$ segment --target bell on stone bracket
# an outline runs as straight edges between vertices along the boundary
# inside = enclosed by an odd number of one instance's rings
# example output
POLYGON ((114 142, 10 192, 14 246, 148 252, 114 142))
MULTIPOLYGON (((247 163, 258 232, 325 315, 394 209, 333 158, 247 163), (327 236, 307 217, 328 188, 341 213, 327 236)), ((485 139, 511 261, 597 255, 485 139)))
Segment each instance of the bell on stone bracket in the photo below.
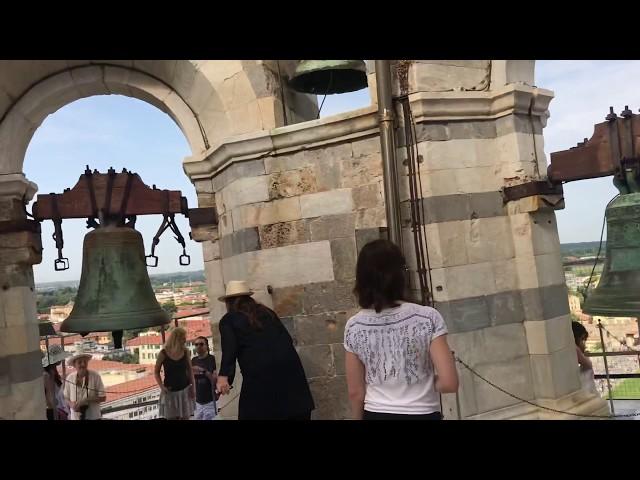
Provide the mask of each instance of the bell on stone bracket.
POLYGON ((360 90, 367 87, 366 68, 365 62, 361 60, 302 60, 297 66, 295 72, 289 82, 293 89, 299 92, 320 95, 345 93, 360 90))
POLYGON ((82 270, 78 293, 71 313, 61 326, 61 331, 77 333, 85 335, 89 332, 106 331, 113 332, 115 348, 122 348, 122 331, 159 326, 169 323, 169 317, 156 300, 146 268, 143 240, 141 234, 131 227, 117 226, 105 226, 94 229, 84 237, 82 270))
POLYGON ((640 317, 640 193, 632 193, 622 195, 613 201, 606 209, 607 232, 606 257, 600 280, 596 288, 588 294, 583 307, 583 312, 593 315, 616 317, 640 317))

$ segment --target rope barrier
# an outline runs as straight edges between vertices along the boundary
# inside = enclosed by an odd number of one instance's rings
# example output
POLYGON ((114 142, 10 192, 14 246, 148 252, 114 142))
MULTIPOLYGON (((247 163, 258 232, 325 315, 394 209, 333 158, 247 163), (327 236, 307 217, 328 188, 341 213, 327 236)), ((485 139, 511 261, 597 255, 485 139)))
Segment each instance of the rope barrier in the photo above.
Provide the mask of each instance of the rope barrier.
POLYGON ((232 398, 222 407, 218 409, 218 413, 220 412, 232 403, 235 399, 239 397, 240 393, 238 393, 232 398))
POLYGON ((538 408, 556 413, 578 417, 589 418, 609 419, 618 418, 625 418, 640 417, 640 411, 632 414, 610 415, 601 415, 579 414, 543 406, 535 403, 511 393, 487 379, 481 375, 457 356, 455 356, 455 360, 477 377, 494 388, 513 398, 538 408))

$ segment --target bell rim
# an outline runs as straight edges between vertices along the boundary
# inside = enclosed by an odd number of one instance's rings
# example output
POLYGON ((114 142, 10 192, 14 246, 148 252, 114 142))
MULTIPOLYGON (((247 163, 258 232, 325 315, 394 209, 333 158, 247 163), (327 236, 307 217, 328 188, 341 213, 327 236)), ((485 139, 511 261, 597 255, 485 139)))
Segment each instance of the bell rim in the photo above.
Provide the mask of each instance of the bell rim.
POLYGON ((66 333, 77 333, 107 331, 128 330, 136 330, 153 327, 166 325, 171 323, 171 318, 163 310, 159 311, 155 310, 142 310, 134 312, 88 315, 80 315, 72 316, 73 312, 61 324, 60 331, 66 333), (91 329, 83 328, 79 328, 74 325, 83 322, 90 325, 91 329), (132 329, 131 324, 132 318, 136 318, 138 323, 132 329), (110 322, 105 324, 102 322, 110 322))
POLYGON ((321 95, 326 95, 352 92, 361 90, 367 87, 366 65, 364 61, 360 60, 307 60, 308 64, 303 69, 299 69, 300 63, 293 76, 289 80, 290 86, 295 90, 301 93, 321 95), (336 83, 332 89, 326 89, 316 88, 317 82, 309 82, 309 78, 314 75, 323 74, 332 71, 339 70, 349 72, 349 83, 336 83), (326 62, 341 62, 343 63, 327 64, 326 62), (310 62, 325 62, 316 64, 310 62))

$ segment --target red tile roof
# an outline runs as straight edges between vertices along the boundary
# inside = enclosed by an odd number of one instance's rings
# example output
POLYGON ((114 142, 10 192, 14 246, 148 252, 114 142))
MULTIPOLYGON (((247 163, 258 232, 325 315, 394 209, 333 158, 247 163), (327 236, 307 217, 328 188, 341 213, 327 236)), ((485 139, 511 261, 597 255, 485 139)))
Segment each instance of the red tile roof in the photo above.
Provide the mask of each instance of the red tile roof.
POLYGON ((103 407, 106 403, 125 398, 138 395, 143 392, 159 388, 153 375, 148 375, 137 379, 111 386, 106 389, 106 402, 102 404, 103 407))
POLYGON ((147 335, 143 336, 136 337, 127 341, 126 344, 127 347, 134 347, 144 345, 159 345, 163 344, 161 335, 147 335))
POLYGON ((204 316, 209 314, 209 307, 204 308, 186 309, 178 310, 173 316, 174 319, 186 319, 192 316, 204 316))
MULTIPOLYGON (((209 320, 179 320, 177 324, 187 330, 187 341, 190 342, 200 336, 211 337, 212 335, 211 325, 209 320)), ((158 335, 146 335, 137 337, 126 342, 126 347, 135 347, 143 345, 162 345, 162 337, 159 333, 158 335)), ((170 335, 170 330, 167 334, 170 335)))
MULTIPOLYGON (((127 364, 120 362, 92 359, 89 364, 89 369, 99 372, 104 371, 118 370, 123 371, 141 371, 148 372, 153 370, 153 365, 131 364, 127 364)), ((70 366, 66 368, 68 372, 75 371, 73 367, 70 366)))

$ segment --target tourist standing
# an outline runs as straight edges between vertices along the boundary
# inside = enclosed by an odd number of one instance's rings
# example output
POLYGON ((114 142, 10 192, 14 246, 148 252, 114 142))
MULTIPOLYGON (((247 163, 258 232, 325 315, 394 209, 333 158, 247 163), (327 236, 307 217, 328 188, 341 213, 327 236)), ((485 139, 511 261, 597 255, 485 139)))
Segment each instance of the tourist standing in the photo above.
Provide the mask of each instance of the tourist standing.
POLYGON ((314 404, 302 364, 293 344, 291 337, 275 312, 251 298, 253 294, 244 281, 230 281, 226 288, 226 294, 218 299, 226 304, 227 312, 220 321, 219 326, 221 337, 222 358, 217 383, 217 391, 227 395, 234 378, 236 361, 239 365, 243 378, 239 402, 238 420, 310 420, 314 404))
POLYGON ((442 420, 439 393, 457 392, 458 378, 453 356, 446 339, 447 329, 443 319, 439 312, 433 308, 404 301, 406 264, 400 249, 389 240, 376 240, 365 245, 357 259, 355 293, 362 309, 346 323, 344 336, 345 364, 349 397, 354 418, 368 420, 442 420))
POLYGON ((64 396, 70 407, 70 420, 99 420, 101 416, 100 404, 106 400, 106 392, 100 374, 87 368, 92 355, 83 352, 80 346, 77 353, 68 359, 68 365, 76 370, 69 374, 65 381, 64 396))
POLYGON ((161 390, 159 405, 159 416, 172 420, 186 420, 194 413, 195 383, 189 352, 186 347, 186 330, 181 327, 176 327, 172 331, 163 348, 158 355, 154 371, 156 381, 161 390), (162 368, 164 375, 164 380, 159 376, 162 368))
POLYGON ((580 374, 582 389, 592 393, 599 394, 595 383, 593 367, 590 359, 586 355, 586 342, 588 338, 588 333, 585 327, 580 322, 572 321, 572 329, 576 348, 576 352, 578 363, 580 370, 580 374))
POLYGON ((64 395, 63 381, 57 368, 65 358, 71 355, 64 351, 60 345, 51 345, 48 349, 42 356, 43 376, 45 388, 45 395, 47 407, 47 420, 67 420, 70 412, 66 401, 64 395))
POLYGON ((208 340, 205 336, 196 337, 194 344, 196 349, 196 355, 191 359, 193 369, 196 389, 196 400, 194 418, 196 420, 213 420, 217 414, 217 407, 216 403, 217 397, 215 392, 217 376, 216 371, 216 362, 215 358, 210 352, 208 340))

